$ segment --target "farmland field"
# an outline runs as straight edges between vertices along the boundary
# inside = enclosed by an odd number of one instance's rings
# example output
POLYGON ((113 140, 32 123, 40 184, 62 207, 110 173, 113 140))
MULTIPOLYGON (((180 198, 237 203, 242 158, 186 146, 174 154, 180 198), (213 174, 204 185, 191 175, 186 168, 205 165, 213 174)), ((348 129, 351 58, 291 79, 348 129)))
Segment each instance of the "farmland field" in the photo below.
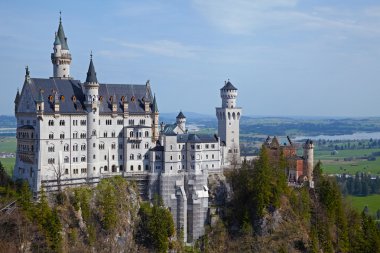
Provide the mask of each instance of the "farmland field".
POLYGON ((380 152, 380 149, 358 149, 354 150, 339 150, 337 154, 333 155, 332 156, 331 151, 316 151, 314 157, 316 163, 319 159, 323 165, 324 172, 328 174, 340 174, 345 173, 350 174, 354 174, 357 172, 366 172, 370 174, 376 175, 380 175, 380 157, 375 157, 378 158, 374 161, 369 161, 366 159, 358 159, 358 157, 365 157, 370 156, 374 152, 380 152), (352 158, 352 161, 344 161, 344 158, 352 158))
POLYGON ((350 202, 352 206, 352 207, 357 210, 357 211, 362 212, 366 205, 369 209, 369 213, 372 215, 375 215, 377 210, 380 209, 380 194, 374 194, 376 195, 362 196, 347 196, 346 198, 349 204, 350 202))
POLYGON ((13 168, 15 163, 15 158, 0 158, 0 161, 4 167, 6 172, 8 173, 8 175, 12 176, 13 172, 13 168))
POLYGON ((0 139, 0 152, 15 153, 16 151, 16 138, 14 137, 3 137, 1 138, 0 139))

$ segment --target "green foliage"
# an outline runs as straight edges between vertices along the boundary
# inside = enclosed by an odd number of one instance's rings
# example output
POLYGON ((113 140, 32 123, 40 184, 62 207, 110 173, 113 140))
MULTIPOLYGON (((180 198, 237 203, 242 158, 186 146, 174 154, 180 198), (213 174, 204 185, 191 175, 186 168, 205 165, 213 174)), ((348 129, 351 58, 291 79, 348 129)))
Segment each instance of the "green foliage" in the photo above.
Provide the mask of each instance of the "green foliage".
POLYGON ((6 171, 4 166, 0 160, 0 186, 6 186, 12 184, 12 181, 10 177, 6 171))
POLYGON ((91 212, 90 205, 90 201, 92 194, 92 193, 91 189, 85 186, 83 186, 74 189, 74 202, 73 204, 76 210, 78 211, 80 207, 84 221, 88 223, 90 220, 91 212))
POLYGON ((114 185, 113 184, 111 179, 105 179, 100 182, 97 187, 98 194, 97 195, 97 201, 99 205, 99 211, 101 214, 101 218, 102 224, 105 230, 110 231, 116 226, 117 220, 117 193, 114 185))
POLYGON ((232 198, 233 209, 230 213, 233 222, 237 221, 241 227, 241 231, 244 235, 253 229, 257 233, 260 228, 260 220, 267 211, 272 211, 279 207, 281 196, 288 191, 286 182, 285 169, 287 165, 286 160, 282 153, 278 161, 270 161, 267 149, 263 146, 260 152, 260 156, 256 163, 252 164, 245 162, 241 169, 235 170, 228 176, 233 190, 233 200, 232 198))
POLYGON ((139 241, 147 247, 152 247, 158 252, 166 252, 169 248, 169 238, 173 236, 174 232, 174 225, 173 218, 169 210, 162 205, 162 200, 156 198, 152 206, 148 203, 143 203, 140 208, 139 213, 141 219, 138 230, 137 235, 139 241))

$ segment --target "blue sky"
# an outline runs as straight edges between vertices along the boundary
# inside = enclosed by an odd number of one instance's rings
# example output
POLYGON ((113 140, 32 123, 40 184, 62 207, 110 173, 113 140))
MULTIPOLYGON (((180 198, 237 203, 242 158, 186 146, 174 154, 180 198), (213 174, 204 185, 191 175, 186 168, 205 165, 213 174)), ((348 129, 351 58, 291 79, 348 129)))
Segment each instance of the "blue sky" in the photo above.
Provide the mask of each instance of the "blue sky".
POLYGON ((32 77, 49 77, 53 74, 50 56, 61 9, 63 23, 73 60, 71 68, 72 76, 83 81, 88 67, 90 50, 93 51, 98 81, 110 83, 144 83, 149 79, 158 99, 160 112, 172 112, 180 110, 214 114, 215 107, 220 105, 219 90, 228 78, 239 90, 238 104, 246 115, 309 116, 380 116, 380 1, 359 0, 250 0, 134 1, 21 1, 1 0, 0 5, 0 73, 1 79, 0 114, 13 114, 13 101, 17 88, 22 88, 25 65, 29 65, 32 77))

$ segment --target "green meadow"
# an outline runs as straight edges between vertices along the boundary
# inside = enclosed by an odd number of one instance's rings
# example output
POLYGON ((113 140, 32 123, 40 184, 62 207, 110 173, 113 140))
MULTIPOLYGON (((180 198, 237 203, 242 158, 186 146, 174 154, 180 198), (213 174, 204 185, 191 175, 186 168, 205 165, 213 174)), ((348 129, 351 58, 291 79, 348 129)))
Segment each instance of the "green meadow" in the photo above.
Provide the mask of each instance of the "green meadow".
POLYGON ((333 155, 332 156, 331 151, 315 151, 314 159, 316 163, 319 159, 323 165, 324 172, 328 174, 340 174, 345 173, 350 174, 354 174, 357 172, 366 172, 370 174, 376 175, 380 175, 380 157, 376 157, 376 161, 369 161, 366 159, 358 159, 358 157, 362 157, 369 156, 374 152, 380 152, 380 149, 358 149, 354 150, 339 150, 337 154, 333 155), (349 158, 352 157, 352 161, 344 161, 344 158, 349 158))
POLYGON ((380 209, 380 194, 373 194, 375 195, 363 196, 352 196, 350 195, 346 197, 346 200, 351 204, 353 208, 360 212, 362 212, 366 205, 369 209, 369 213, 372 215, 376 215, 376 211, 380 209))

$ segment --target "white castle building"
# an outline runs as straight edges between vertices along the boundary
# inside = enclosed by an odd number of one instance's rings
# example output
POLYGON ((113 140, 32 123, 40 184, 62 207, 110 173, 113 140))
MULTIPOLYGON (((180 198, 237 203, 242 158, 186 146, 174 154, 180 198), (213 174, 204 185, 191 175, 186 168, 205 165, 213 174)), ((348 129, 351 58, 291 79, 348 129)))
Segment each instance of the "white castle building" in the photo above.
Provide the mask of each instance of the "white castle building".
POLYGON ((14 178, 28 181, 32 190, 36 196, 43 186, 48 191, 54 191, 63 187, 96 184, 102 178, 119 175, 128 179, 137 181, 143 197, 151 200, 155 194, 160 195, 166 205, 172 212, 177 230, 183 230, 186 242, 192 242, 204 234, 204 226, 207 220, 208 204, 207 178, 210 173, 220 173, 224 167, 240 160, 239 137, 239 124, 241 109, 236 106, 237 89, 228 81, 221 90, 222 106, 216 109, 218 121, 218 135, 202 135, 188 132, 186 128, 186 118, 181 111, 173 125, 159 124, 159 113, 156 98, 153 94, 149 80, 144 84, 111 84, 98 82, 92 57, 89 66, 85 82, 74 79, 70 74, 70 66, 72 58, 62 24, 60 20, 54 43, 51 59, 53 66, 53 76, 49 78, 32 78, 27 67, 21 94, 18 90, 15 100, 15 113, 17 120, 17 149, 14 178))

